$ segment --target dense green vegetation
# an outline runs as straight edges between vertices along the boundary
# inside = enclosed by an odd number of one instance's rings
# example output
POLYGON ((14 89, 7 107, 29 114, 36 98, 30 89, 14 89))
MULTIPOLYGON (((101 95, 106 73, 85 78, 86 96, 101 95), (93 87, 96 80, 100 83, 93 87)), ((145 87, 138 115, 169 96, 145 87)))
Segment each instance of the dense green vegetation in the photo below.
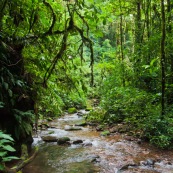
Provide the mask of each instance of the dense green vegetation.
POLYGON ((95 98, 99 100, 99 108, 91 111, 88 120, 95 120, 101 123, 111 123, 124 122, 131 125, 131 127, 140 137, 145 138, 158 147, 165 148, 171 147, 173 140, 173 119, 172 115, 173 109, 173 56, 172 51, 173 47, 172 20, 173 3, 169 0, 158 0, 154 1, 148 0, 131 0, 127 1, 123 0, 66 0, 24 0, 2 0, 0 7, 1 12, 0 17, 0 111, 1 118, 0 129, 11 135, 20 146, 23 142, 30 146, 33 124, 37 124, 39 117, 56 117, 61 115, 63 111, 74 107, 78 109, 87 107, 87 100, 95 98))

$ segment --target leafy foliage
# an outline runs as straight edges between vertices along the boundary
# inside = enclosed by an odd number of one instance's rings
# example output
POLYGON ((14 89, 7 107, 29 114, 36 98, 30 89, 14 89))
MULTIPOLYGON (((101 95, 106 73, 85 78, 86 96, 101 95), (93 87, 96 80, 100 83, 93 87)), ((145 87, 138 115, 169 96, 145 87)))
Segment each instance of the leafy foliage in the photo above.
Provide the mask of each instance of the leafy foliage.
POLYGON ((10 135, 6 134, 1 131, 0 132, 0 171, 3 171, 4 169, 4 162, 10 161, 14 159, 18 159, 18 157, 13 156, 9 156, 9 152, 14 152, 15 150, 12 146, 14 142, 14 140, 10 135))
POLYGON ((65 1, 52 1, 48 0, 38 1, 29 1, 16 0, 12 1, 2 0, 0 7, 1 11, 0 18, 0 90, 0 110, 11 110, 7 113, 13 114, 18 126, 14 129, 18 139, 21 134, 25 136, 31 132, 33 120, 33 106, 26 107, 22 105, 23 100, 34 100, 36 114, 47 116, 59 116, 64 110, 71 107, 82 108, 86 107, 86 101, 87 97, 100 99, 100 108, 90 112, 89 119, 111 123, 115 123, 124 121, 130 124, 137 130, 142 131, 141 135, 149 138, 152 143, 164 148, 171 145, 172 136, 171 120, 171 106, 173 102, 173 85, 172 24, 171 12, 172 10, 172 2, 168 1, 160 5, 160 1, 141 1, 109 0, 65 1))

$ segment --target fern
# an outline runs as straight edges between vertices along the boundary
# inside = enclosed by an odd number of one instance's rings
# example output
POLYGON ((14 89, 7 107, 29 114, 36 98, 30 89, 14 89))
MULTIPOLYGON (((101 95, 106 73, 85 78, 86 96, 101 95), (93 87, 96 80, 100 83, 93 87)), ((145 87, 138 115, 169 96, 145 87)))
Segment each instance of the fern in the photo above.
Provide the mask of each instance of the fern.
POLYGON ((15 118, 17 122, 17 126, 15 128, 15 134, 17 139, 19 139, 20 135, 25 136, 31 134, 32 130, 32 125, 34 121, 34 115, 33 111, 29 110, 30 111, 22 111, 15 109, 13 109, 14 115, 15 118))
POLYGON ((12 146, 14 142, 13 138, 9 135, 4 133, 1 131, 0 132, 0 171, 3 171, 4 169, 4 164, 5 162, 10 161, 14 159, 20 159, 17 157, 13 156, 9 156, 8 153, 10 152, 14 152, 16 151, 12 146))

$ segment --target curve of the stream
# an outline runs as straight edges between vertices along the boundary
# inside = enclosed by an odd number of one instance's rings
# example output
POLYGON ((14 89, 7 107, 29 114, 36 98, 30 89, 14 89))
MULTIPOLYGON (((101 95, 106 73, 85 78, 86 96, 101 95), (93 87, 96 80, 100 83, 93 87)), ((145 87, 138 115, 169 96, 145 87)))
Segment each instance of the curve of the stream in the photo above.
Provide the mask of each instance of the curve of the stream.
POLYGON ((50 135, 58 137, 56 138, 65 137, 69 137, 71 145, 57 145, 57 142, 43 142, 40 137, 35 137, 34 145, 39 145, 40 150, 38 154, 34 160, 28 165, 24 168, 23 173, 98 173, 121 173, 119 172, 128 173, 169 173, 173 173, 173 151, 162 151, 151 146, 144 142, 138 142, 137 140, 133 140, 125 138, 125 134, 121 134, 115 133, 108 136, 101 136, 100 133, 95 130, 95 128, 88 126, 81 127, 81 130, 66 131, 67 126, 73 126, 83 121, 83 117, 76 114, 71 115, 67 114, 61 118, 57 119, 50 123, 50 127, 55 127, 40 132, 40 136, 45 135, 50 135), (83 140, 83 143, 77 144, 73 144, 73 141, 83 140))

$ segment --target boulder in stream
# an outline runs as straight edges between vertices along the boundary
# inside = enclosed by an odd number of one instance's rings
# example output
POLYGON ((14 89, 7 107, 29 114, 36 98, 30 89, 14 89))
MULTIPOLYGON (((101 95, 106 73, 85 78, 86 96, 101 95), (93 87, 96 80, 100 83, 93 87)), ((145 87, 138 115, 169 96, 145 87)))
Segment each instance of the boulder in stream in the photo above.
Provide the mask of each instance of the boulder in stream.
POLYGON ((69 108, 68 111, 69 114, 77 113, 77 109, 73 107, 71 108, 69 108))
POLYGON ((79 144, 83 143, 83 141, 79 139, 74 141, 73 140, 73 144, 79 144))
POLYGON ((70 139, 69 137, 68 137, 62 137, 57 139, 57 143, 58 145, 71 144, 69 143, 70 139))
POLYGON ((43 136, 41 136, 42 140, 46 142, 57 142, 57 136, 47 135, 43 136))

